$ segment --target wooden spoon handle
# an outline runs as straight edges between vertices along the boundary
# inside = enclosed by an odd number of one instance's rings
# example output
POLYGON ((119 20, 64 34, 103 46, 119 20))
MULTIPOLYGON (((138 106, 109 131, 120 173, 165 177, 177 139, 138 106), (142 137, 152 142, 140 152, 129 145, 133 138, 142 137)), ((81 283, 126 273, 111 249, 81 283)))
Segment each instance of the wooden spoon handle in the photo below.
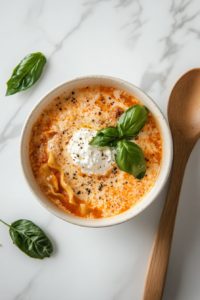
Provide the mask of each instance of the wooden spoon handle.
POLYGON ((143 300, 161 300, 164 288, 171 246, 178 204, 182 183, 187 162, 193 147, 192 147, 179 137, 179 143, 175 143, 174 155, 174 159, 171 179, 167 197, 166 201, 156 234, 148 264, 143 295, 143 300))

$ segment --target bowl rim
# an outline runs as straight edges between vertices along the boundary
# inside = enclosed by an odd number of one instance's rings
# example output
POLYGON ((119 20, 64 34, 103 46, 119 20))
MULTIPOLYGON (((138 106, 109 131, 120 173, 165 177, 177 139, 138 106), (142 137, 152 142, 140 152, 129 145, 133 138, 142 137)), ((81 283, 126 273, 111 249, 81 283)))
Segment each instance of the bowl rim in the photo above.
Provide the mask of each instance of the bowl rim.
MULTIPOLYGON (((152 204, 163 189, 168 179, 171 169, 173 157, 173 144, 172 137, 169 125, 162 111, 151 97, 142 90, 133 84, 125 80, 121 79, 117 77, 106 75, 87 75, 83 76, 79 76, 63 82, 57 85, 48 92, 43 95, 34 106, 31 110, 26 119, 22 129, 20 140, 20 163, 23 175, 28 186, 30 190, 40 204, 45 208, 52 214, 66 222, 76 225, 84 227, 97 228, 108 227, 120 224, 125 222, 135 217, 147 208, 151 204, 152 204), (40 104, 49 96, 54 92, 59 89, 68 84, 87 79, 99 79, 112 80, 118 82, 120 81, 123 85, 132 86, 136 90, 140 92, 146 96, 154 105, 159 112, 162 117, 163 125, 161 125, 161 122, 157 120, 159 123, 160 127, 165 127, 167 131, 169 146, 169 156, 167 168, 164 178, 161 185, 159 186, 149 202, 142 206, 133 214, 131 213, 120 220, 114 220, 115 217, 125 214, 123 213, 114 216, 100 219, 87 219, 75 216, 76 221, 68 220, 62 217, 58 214, 52 209, 46 205, 34 190, 31 185, 26 170, 23 155, 25 140, 25 133, 30 119, 37 109, 40 104), (95 224, 95 220, 104 220, 104 224, 95 224), (87 224, 83 224, 80 220, 88 220, 87 224), (106 220, 114 218, 112 222, 106 222, 106 220)), ((138 204, 142 202, 146 197, 149 193, 138 203, 138 204)), ((71 215, 65 212, 65 216, 71 215)), ((162 169, 162 165, 161 167, 160 174, 162 169)), ((131 210, 130 208, 126 213, 131 210)), ((63 212, 60 208, 59 210, 63 212)), ((48 101, 51 102, 52 100, 48 101)))

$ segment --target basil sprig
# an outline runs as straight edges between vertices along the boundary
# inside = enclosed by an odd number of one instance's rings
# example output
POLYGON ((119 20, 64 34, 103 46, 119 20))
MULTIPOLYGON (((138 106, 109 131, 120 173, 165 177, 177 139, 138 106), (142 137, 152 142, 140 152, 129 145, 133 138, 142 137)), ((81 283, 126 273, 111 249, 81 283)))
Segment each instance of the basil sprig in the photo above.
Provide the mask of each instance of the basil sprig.
POLYGON ((113 147, 119 139, 118 140, 119 135, 118 130, 116 127, 108 127, 103 129, 102 129, 98 131, 95 137, 90 141, 89 145, 94 146, 98 146, 103 147, 107 146, 108 147, 113 147))
POLYGON ((116 151, 116 162, 119 169, 125 172, 130 174, 138 179, 142 179, 146 172, 146 163, 144 155, 141 148, 133 142, 128 141, 136 137, 145 125, 148 118, 148 112, 146 107, 139 104, 136 104, 128 109, 124 114, 122 114, 117 123, 116 127, 109 127, 99 130, 96 135, 88 144, 92 146, 106 147, 115 147, 116 151))
POLYGON ((117 143, 116 152, 117 153, 116 158, 116 162, 119 169, 125 172, 130 174, 136 178, 141 180, 144 176, 146 172, 146 163, 144 155, 141 148, 136 144, 132 142, 124 140, 122 140, 117 143))
POLYGON ((33 53, 28 55, 22 59, 18 66, 14 69, 10 79, 9 79, 7 83, 7 87, 6 96, 12 95, 19 92, 23 91, 29 88, 38 80, 41 75, 43 68, 46 63, 46 59, 44 55, 40 52, 36 52, 38 53, 33 53))
POLYGON ((9 232, 14 244, 22 251, 30 257, 32 258, 39 259, 43 259, 46 257, 50 257, 53 251, 53 246, 51 242, 42 229, 41 229, 31 221, 22 219, 14 222, 10 225, 9 225, 1 220, 0 221, 9 227, 9 232))
POLYGON ((126 139, 130 140, 137 136, 146 123, 148 116, 148 112, 146 107, 138 104, 136 104, 128 109, 124 114, 122 114, 117 123, 117 127, 119 134, 119 138, 123 137, 126 139))

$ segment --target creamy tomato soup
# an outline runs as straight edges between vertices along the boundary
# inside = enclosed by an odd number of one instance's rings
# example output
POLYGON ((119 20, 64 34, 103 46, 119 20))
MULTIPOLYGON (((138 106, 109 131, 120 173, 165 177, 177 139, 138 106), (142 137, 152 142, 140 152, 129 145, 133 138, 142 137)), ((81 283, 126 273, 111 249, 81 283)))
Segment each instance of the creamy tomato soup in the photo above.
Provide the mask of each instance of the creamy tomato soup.
POLYGON ((115 163, 115 152, 114 148, 91 146, 87 144, 95 135, 98 130, 110 126, 115 126, 119 118, 130 106, 142 103, 131 95, 121 90, 115 88, 104 86, 87 86, 87 87, 75 89, 71 91, 67 91, 54 99, 48 105, 42 112, 33 126, 31 133, 29 148, 30 162, 33 173, 37 183, 42 191, 54 204, 67 213, 86 218, 104 218, 119 214, 129 209, 141 201, 154 185, 160 171, 162 160, 162 138, 157 123, 149 111, 147 122, 137 137, 131 140, 142 148, 145 158, 147 166, 147 170, 144 178, 140 180, 135 178, 131 175, 120 170, 115 163))

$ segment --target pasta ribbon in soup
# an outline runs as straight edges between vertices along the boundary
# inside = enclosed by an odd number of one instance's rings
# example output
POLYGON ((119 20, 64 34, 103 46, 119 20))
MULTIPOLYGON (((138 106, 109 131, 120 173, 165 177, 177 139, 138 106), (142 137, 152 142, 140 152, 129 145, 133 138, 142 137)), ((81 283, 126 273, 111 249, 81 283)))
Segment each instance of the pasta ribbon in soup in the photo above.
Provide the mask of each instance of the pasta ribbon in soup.
POLYGON ((46 176, 47 181, 48 181, 53 188, 54 188, 57 192, 59 188, 58 185, 58 181, 56 177, 52 171, 49 167, 48 164, 46 164, 42 166, 42 170, 43 170, 46 176))
MULTIPOLYGON (((43 171, 44 171, 46 176, 47 176, 47 181, 50 182, 51 186, 55 188, 56 191, 58 191, 58 184, 56 176, 53 173, 50 168, 55 169, 59 171, 61 176, 60 179, 60 184, 61 186, 67 194, 69 198, 69 202, 72 204, 77 205, 73 197, 73 192, 72 188, 68 185, 66 183, 64 177, 64 173, 60 167, 57 163, 54 156, 52 152, 50 152, 49 155, 48 163, 42 167, 43 171)), ((61 193, 56 193, 59 194, 65 198, 61 193)), ((55 192, 53 193, 51 188, 51 192, 55 195, 55 192)))
POLYGON ((57 131, 52 130, 47 132, 46 131, 46 135, 47 141, 48 141, 53 138, 54 135, 58 133, 57 131))
POLYGON ((90 213, 90 209, 84 204, 80 204, 80 210, 82 215, 86 215, 90 213))
POLYGON ((61 199, 65 201, 66 201, 66 197, 62 194, 60 193, 56 193, 53 188, 51 184, 48 185, 48 186, 50 189, 50 193, 54 195, 56 198, 61 199))

